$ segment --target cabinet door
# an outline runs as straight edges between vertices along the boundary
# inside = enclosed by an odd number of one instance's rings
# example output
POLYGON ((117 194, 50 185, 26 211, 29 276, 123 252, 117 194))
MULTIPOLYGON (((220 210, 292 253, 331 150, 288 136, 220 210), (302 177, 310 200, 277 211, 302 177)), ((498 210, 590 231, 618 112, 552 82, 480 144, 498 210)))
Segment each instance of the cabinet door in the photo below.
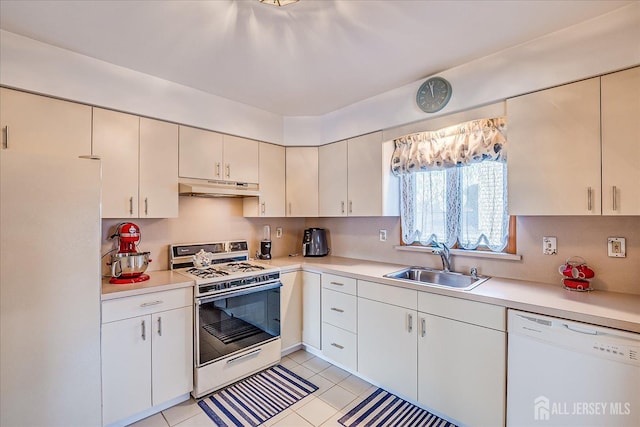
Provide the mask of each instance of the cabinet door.
MULTIPOLYGON (((381 132, 377 132, 348 140, 348 192, 349 196, 348 207, 348 214, 354 216, 383 216, 382 208, 383 192, 382 182, 383 166, 381 132)), ((389 164, 385 161, 386 171, 390 170, 389 164)))
POLYGON ((358 352, 358 370, 361 374, 388 389, 412 400, 417 400, 417 335, 416 330, 417 312, 404 308, 358 297, 357 329, 358 352))
POLYGON ((303 288, 302 281, 303 279, 301 271, 280 274, 283 286, 280 290, 281 302, 280 300, 281 312, 281 341, 282 349, 286 350, 301 343, 302 341, 302 302, 303 288))
POLYGON ((223 166, 223 135, 214 132, 183 126, 179 126, 179 177, 219 180, 224 178, 222 170, 223 166))
POLYGON ((318 147, 286 147, 286 186, 287 216, 294 217, 318 217, 318 147))
POLYGON ((420 319, 418 345, 418 402, 429 408, 447 415, 466 425, 473 426, 504 426, 506 382, 506 334, 502 332, 419 312, 420 319))
POLYGON ((509 211, 511 215, 588 215, 601 213, 600 196, 601 192, 600 173, 601 162, 600 149, 600 82, 599 77, 526 95, 507 100, 508 130, 508 175, 509 211))
POLYGON ((348 194, 347 185, 347 141, 343 141, 326 145, 319 147, 318 154, 319 180, 319 216, 324 217, 347 216, 347 210, 348 194))
POLYGON ((602 88, 602 195, 603 215, 640 215, 640 160, 640 103, 640 67, 631 69, 603 76, 601 80, 602 88))
POLYGON ((249 217, 285 217, 285 161, 285 147, 267 143, 259 143, 259 190, 260 194, 259 198, 249 197, 243 199, 244 205, 244 216, 249 217))
POLYGON ((93 115, 93 147, 92 154, 100 157, 102 164, 102 218, 138 218, 138 199, 139 135, 139 117, 132 115, 98 108, 94 108, 93 115))
POLYGON ((302 339, 304 344, 321 349, 321 293, 320 274, 308 272, 303 272, 303 290, 302 294, 303 304, 302 339))
POLYGON ((170 123, 140 117, 140 129, 139 148, 140 152, 139 167, 139 203, 140 209, 139 218, 169 218, 178 216, 178 126, 170 123))
POLYGON ((151 321, 151 316, 143 316, 102 324, 102 358, 103 426, 128 417, 151 407, 151 344, 152 340, 151 321))
POLYGON ((223 150, 224 168, 224 180, 248 183, 259 183, 259 143, 258 141, 227 135, 223 135, 224 146, 223 150))
POLYGON ((0 120, 2 147, 4 148, 43 155, 52 155, 77 158, 82 155, 89 155, 91 151, 91 107, 79 104, 4 88, 0 88, 0 120))
POLYGON ((153 337, 153 342, 151 358, 152 366, 152 387, 151 392, 153 405, 157 405, 192 391, 193 387, 193 308, 190 306, 152 314, 150 333, 153 337))

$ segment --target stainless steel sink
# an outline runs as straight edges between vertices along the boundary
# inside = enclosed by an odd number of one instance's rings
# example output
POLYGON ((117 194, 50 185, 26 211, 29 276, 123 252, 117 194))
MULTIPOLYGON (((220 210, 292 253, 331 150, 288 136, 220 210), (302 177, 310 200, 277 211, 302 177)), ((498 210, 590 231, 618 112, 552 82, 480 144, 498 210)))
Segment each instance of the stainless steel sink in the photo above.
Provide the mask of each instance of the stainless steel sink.
POLYGON ((487 276, 476 276, 466 275, 461 273, 449 272, 422 267, 410 267, 396 272, 384 275, 384 277, 390 278, 421 285, 460 289, 461 290, 470 290, 489 279, 487 276))

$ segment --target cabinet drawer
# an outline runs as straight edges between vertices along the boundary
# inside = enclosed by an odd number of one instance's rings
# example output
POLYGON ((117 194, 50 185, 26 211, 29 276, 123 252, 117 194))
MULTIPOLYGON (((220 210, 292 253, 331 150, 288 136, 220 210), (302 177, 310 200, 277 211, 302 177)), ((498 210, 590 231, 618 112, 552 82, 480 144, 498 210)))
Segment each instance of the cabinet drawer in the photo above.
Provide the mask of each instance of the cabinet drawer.
POLYGON ((353 295, 356 295, 356 279, 330 274, 322 273, 322 287, 326 289, 330 289, 341 292, 353 295))
POLYGON ((423 292, 418 292, 418 311, 468 323, 477 325, 502 331, 506 331, 506 310, 504 307, 478 302, 423 292))
POLYGON ((356 328, 357 320, 357 298, 353 295, 349 295, 327 289, 322 289, 322 321, 335 326, 353 332, 357 332, 356 328))
POLYGON ((358 282, 358 296, 383 303, 390 304, 414 310, 417 310, 417 297, 418 291, 366 281, 360 280, 358 282))
POLYGON ((327 323, 323 323, 322 331, 323 353, 327 358, 348 369, 355 371, 357 370, 357 335, 353 333, 343 330, 327 323))
POLYGON ((189 306, 193 305, 193 290, 191 287, 183 288, 140 295, 110 300, 102 302, 102 323, 105 323, 138 316, 153 313, 189 306))

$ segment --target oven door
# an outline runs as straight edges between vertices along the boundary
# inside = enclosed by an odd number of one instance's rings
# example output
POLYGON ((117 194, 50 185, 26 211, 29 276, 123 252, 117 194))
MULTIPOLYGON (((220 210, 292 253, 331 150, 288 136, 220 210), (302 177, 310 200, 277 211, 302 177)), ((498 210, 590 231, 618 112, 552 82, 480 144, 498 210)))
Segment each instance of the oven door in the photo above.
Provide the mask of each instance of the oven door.
POLYGON ((280 337, 280 289, 282 285, 279 281, 214 296, 197 298, 195 302, 196 312, 195 345, 195 366, 199 367, 209 364, 233 354, 249 348, 280 337))

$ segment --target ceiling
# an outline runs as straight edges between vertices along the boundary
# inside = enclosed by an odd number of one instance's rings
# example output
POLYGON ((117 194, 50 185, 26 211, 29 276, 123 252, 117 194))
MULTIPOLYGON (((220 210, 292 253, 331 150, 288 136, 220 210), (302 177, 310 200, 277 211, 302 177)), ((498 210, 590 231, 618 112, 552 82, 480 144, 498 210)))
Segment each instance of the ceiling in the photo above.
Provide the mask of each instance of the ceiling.
POLYGON ((307 0, 283 7, 262 4, 254 0, 168 1, 26 1, 0 0, 0 28, 114 64, 161 78, 285 116, 304 116, 321 115, 451 68, 617 9, 633 2, 586 0, 457 1, 307 0))

